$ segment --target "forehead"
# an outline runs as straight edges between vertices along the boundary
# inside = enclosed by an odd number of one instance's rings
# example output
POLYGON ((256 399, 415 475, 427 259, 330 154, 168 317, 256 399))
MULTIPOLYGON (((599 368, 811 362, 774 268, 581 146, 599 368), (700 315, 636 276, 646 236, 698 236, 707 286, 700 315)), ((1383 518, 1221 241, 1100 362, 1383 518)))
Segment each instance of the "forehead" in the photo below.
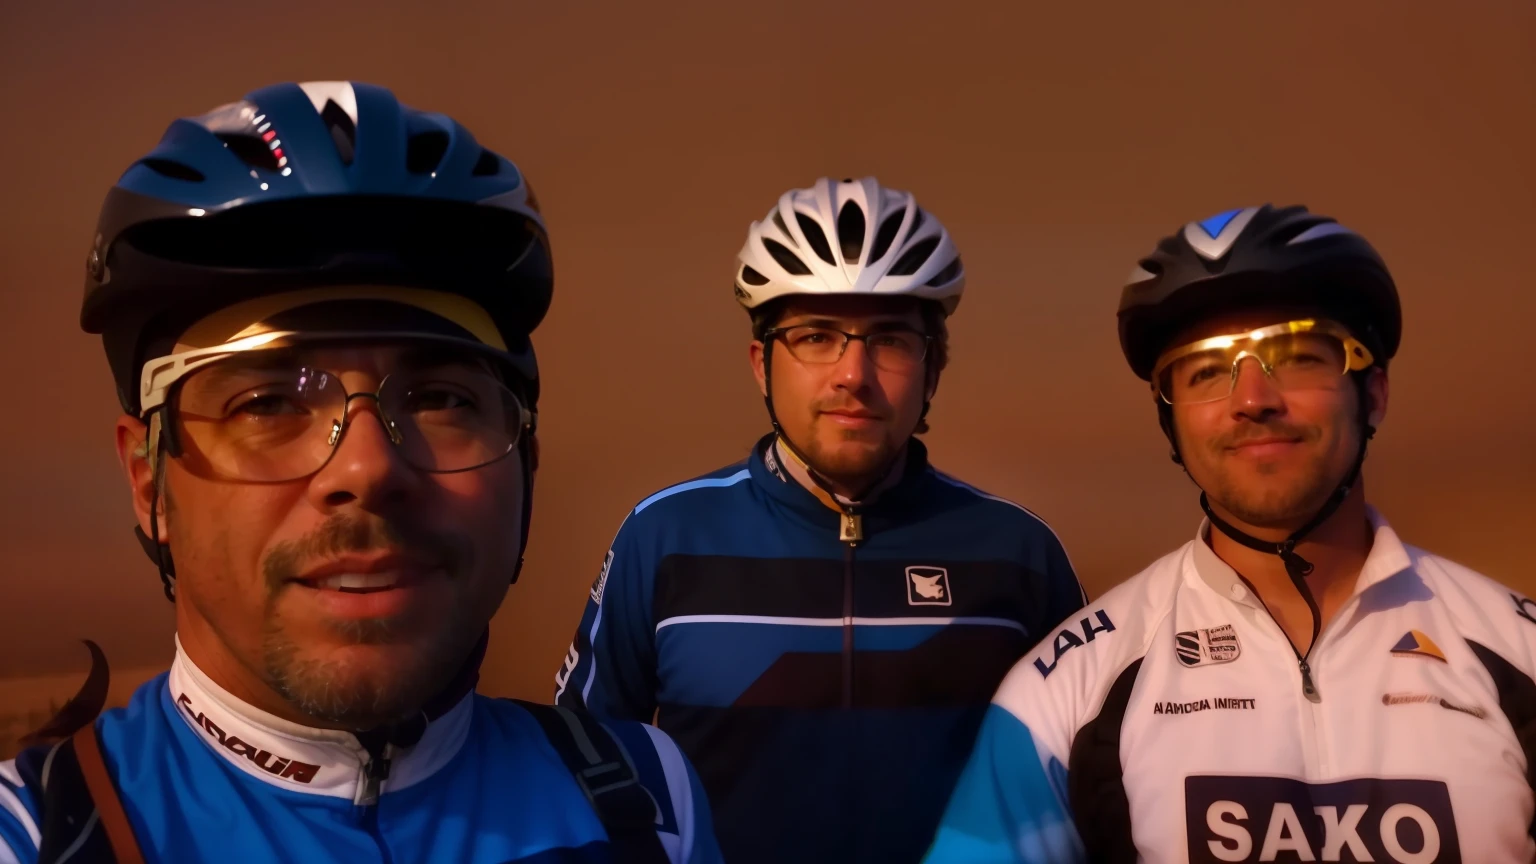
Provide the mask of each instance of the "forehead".
POLYGON ((917 326, 922 324, 922 318, 917 301, 910 297, 880 297, 864 295, 796 295, 788 299, 779 320, 779 326, 807 320, 820 319, 844 323, 904 322, 917 326))

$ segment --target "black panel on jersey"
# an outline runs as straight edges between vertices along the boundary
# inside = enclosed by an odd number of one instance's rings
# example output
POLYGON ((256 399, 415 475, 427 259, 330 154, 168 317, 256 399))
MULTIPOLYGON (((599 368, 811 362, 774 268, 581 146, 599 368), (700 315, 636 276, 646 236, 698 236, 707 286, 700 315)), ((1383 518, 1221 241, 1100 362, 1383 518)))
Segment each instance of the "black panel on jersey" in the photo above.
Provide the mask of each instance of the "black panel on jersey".
POLYGON ((1068 769, 1068 797, 1078 832, 1084 843, 1089 862, 1135 863, 1138 858, 1131 831, 1131 821, 1120 756, 1121 731, 1130 695, 1144 658, 1138 658, 1117 677, 1108 692, 1099 714, 1079 730, 1071 748, 1068 769))
MULTIPOLYGON (((1499 698, 1499 706, 1511 724, 1527 762, 1527 783, 1536 791, 1536 681, 1490 649, 1472 640, 1466 641, 1493 679, 1499 698)), ((1536 820, 1528 829, 1532 837, 1536 839, 1536 820)))

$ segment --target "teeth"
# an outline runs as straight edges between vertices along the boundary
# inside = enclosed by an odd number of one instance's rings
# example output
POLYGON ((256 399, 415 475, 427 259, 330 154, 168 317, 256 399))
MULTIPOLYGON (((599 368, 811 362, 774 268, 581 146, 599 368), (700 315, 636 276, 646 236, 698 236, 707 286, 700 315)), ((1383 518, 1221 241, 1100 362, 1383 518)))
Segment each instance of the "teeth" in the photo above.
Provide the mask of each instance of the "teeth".
POLYGON ((371 574, 349 573, 342 573, 315 582, 316 587, 323 590, 358 589, 377 589, 390 587, 398 581, 399 577, 397 573, 377 573, 371 574))

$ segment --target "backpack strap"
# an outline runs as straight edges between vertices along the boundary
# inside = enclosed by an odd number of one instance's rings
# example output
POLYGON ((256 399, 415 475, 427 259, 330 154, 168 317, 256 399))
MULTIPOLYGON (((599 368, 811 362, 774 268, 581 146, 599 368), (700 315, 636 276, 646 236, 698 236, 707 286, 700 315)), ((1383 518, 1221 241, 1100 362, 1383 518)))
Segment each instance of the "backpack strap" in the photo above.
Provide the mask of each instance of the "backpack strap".
POLYGON ((615 861, 621 864, 671 864, 656 832, 660 820, 657 802, 639 781, 636 769, 619 741, 589 713, 556 706, 512 700, 533 716, 591 804, 607 832, 615 861))
POLYGON ((77 731, 72 738, 79 766, 86 786, 95 805, 95 809, 112 848, 117 864, 145 864, 135 835, 103 759, 93 722, 77 731))
POLYGON ((94 723, 91 723, 48 748, 44 757, 40 746, 33 751, 42 759, 39 791, 41 818, 38 857, 39 864, 83 864, 87 862, 106 864, 145 864, 132 828, 102 757, 94 723))

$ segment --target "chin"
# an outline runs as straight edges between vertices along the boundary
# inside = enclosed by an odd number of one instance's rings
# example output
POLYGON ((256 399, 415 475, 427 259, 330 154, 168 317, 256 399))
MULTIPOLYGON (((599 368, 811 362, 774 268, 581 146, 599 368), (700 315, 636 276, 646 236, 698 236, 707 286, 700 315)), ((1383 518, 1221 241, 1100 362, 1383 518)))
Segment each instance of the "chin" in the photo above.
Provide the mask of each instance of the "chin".
POLYGON ((281 634, 270 634, 264 646, 267 677, 277 691, 304 714, 324 722, 352 728, 365 728, 405 717, 417 711, 456 671, 446 651, 455 640, 443 633, 436 639, 402 638, 392 641, 358 641, 294 644, 281 638, 281 634))

